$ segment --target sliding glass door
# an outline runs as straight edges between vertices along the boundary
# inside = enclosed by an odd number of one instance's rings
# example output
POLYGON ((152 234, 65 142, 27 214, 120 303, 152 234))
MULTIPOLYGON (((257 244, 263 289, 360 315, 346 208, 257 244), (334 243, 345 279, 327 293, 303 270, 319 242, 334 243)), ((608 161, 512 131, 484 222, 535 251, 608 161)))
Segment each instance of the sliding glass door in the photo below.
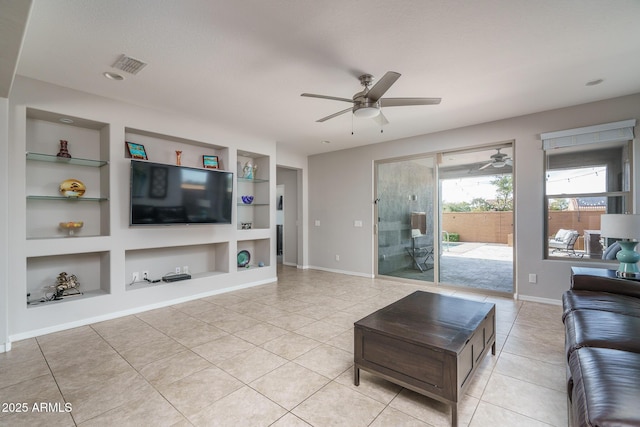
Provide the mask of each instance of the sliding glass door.
POLYGON ((434 253, 435 171, 435 162, 433 156, 380 162, 376 162, 376 195, 375 210, 377 217, 377 274, 416 280, 433 281, 434 253))

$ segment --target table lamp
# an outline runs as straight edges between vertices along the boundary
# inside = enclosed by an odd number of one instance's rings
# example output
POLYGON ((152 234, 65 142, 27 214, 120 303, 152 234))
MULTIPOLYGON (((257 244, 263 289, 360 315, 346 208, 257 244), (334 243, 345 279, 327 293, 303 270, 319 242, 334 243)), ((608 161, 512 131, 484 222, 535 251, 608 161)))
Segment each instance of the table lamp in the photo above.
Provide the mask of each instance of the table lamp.
POLYGON ((640 255, 634 250, 640 239, 640 215, 628 214, 606 214, 601 216, 601 235, 604 237, 623 239, 618 242, 622 249, 617 253, 616 257, 620 263, 616 273, 617 277, 626 278, 632 277, 635 278, 640 277, 639 269, 637 264, 640 259, 640 255))

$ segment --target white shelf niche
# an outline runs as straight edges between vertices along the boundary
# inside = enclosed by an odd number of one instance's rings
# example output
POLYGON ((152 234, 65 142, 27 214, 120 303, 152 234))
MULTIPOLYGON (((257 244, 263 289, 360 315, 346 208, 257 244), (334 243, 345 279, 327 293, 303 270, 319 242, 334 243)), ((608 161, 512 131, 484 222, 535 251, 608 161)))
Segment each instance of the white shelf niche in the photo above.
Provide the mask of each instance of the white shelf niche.
POLYGON ((45 288, 55 284, 59 274, 64 272, 68 275, 75 275, 80 283, 79 289, 84 295, 64 297, 60 300, 28 305, 28 308, 39 307, 56 303, 63 303, 95 296, 110 294, 110 279, 109 275, 110 255, 108 251, 99 252, 31 257, 27 258, 27 292, 31 294, 30 301, 39 302, 41 298, 47 298, 53 291, 45 288))
POLYGON ((177 155, 176 151, 181 151, 180 158, 181 166, 197 168, 203 168, 203 155, 213 155, 218 156, 220 170, 234 170, 228 166, 229 151, 227 147, 205 142, 198 141, 132 128, 125 128, 125 141, 123 141, 123 149, 124 157, 129 157, 125 142, 131 142, 143 145, 149 161, 157 163, 177 165, 177 155))
POLYGON ((270 266, 271 241, 268 237, 263 239, 239 240, 237 243, 238 253, 244 250, 248 251, 250 255, 250 261, 248 265, 244 267, 237 267, 238 272, 261 268, 259 265, 261 261, 264 267, 270 266))
POLYGON ((239 150, 237 160, 237 192, 236 196, 237 226, 237 230, 254 229, 266 229, 270 228, 270 208, 271 204, 270 189, 270 157, 261 154, 242 151, 239 150), (253 201, 249 204, 245 203, 242 196, 253 196, 253 201), (247 177, 247 169, 251 166, 254 166, 253 174, 247 177))
POLYGON ((166 282, 148 283, 143 280, 143 271, 149 271, 149 280, 157 280, 168 274, 175 273, 175 269, 179 267, 182 273, 186 265, 188 269, 188 274, 191 274, 193 279, 229 273, 229 242, 220 242, 219 243, 152 248, 125 250, 125 276, 124 281, 127 291, 147 288, 152 286, 165 285, 174 285, 182 282, 166 282), (132 279, 134 271, 139 273, 140 279, 134 284, 132 279))
POLYGON ((69 235, 67 231, 59 228, 59 222, 84 221, 84 227, 77 231, 77 235, 88 236, 109 236, 109 166, 108 161, 109 125, 105 123, 28 108, 26 124, 26 195, 27 199, 26 220, 26 239, 53 238, 63 238, 69 235), (59 192, 59 184, 69 178, 79 179, 88 187, 84 195, 76 200, 63 198, 59 192), (68 140, 68 150, 72 159, 56 158, 60 148, 60 140, 68 140), (61 122, 62 119, 73 123, 61 122))

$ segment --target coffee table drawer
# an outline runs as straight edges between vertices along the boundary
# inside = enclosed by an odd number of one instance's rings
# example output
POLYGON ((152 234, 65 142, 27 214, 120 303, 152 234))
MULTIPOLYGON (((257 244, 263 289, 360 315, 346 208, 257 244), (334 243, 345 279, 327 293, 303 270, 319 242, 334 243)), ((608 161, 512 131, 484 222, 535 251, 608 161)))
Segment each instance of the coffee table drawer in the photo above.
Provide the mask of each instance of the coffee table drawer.
POLYGON ((443 351, 436 350, 396 339, 365 330, 362 334, 362 360, 393 371, 437 388, 443 388, 445 381, 445 356, 443 351))

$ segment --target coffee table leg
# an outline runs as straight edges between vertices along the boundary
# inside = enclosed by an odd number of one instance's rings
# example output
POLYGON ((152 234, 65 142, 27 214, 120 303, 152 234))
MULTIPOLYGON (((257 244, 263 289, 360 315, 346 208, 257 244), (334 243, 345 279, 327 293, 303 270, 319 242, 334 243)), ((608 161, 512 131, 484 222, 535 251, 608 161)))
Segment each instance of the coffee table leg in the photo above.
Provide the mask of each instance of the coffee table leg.
POLYGON ((458 409, 458 405, 457 403, 453 403, 451 406, 452 414, 452 427, 458 427, 458 419, 457 415, 458 409))
POLYGON ((355 365, 354 366, 354 384, 355 386, 359 386, 359 377, 360 372, 359 368, 355 365))
POLYGON ((496 353, 496 342, 494 341, 492 345, 492 355, 495 355, 496 353))

